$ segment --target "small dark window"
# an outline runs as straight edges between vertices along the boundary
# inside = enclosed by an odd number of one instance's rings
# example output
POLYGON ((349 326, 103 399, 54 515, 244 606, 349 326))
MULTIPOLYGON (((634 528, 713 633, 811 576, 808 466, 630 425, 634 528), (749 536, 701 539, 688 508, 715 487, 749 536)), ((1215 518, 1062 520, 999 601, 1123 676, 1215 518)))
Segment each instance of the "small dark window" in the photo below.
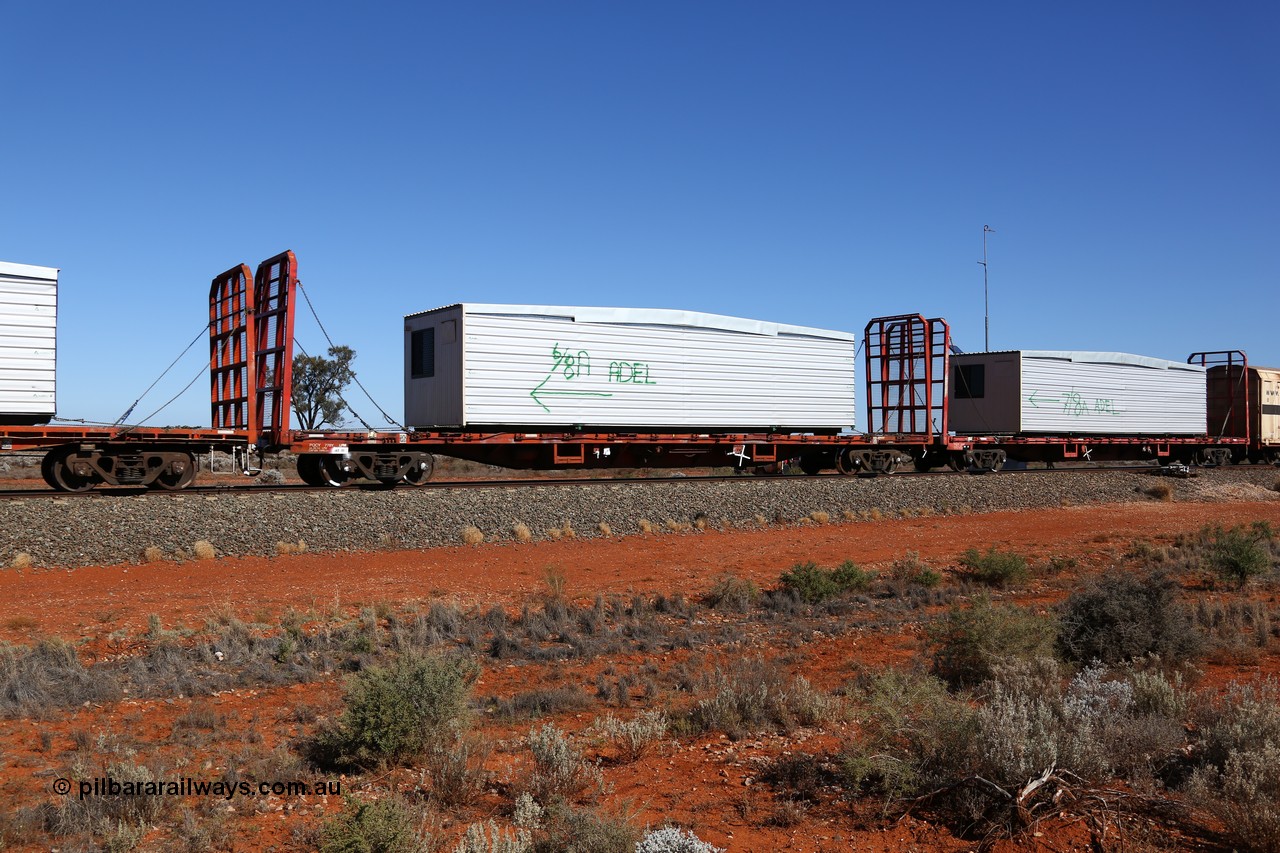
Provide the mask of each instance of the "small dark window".
POLYGON ((980 399, 985 397, 985 364, 972 364, 970 365, 956 365, 954 372, 954 385, 953 394, 956 399, 980 399))
POLYGON ((411 332, 411 378, 427 378, 434 377, 435 371, 435 328, 432 327, 411 332))

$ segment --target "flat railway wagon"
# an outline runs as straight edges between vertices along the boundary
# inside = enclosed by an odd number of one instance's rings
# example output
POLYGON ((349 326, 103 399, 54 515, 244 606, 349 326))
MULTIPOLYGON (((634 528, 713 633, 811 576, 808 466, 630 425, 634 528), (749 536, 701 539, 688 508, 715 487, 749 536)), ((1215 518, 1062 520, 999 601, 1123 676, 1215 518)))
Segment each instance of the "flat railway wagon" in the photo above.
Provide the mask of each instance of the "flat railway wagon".
MULTIPOLYGON (((855 340, 853 334, 690 312, 553 306, 452 305, 404 318, 407 427, 391 431, 293 430, 289 424, 297 259, 286 251, 251 269, 241 264, 212 279, 209 325, 211 427, 207 430, 171 430, 132 426, 74 427, 0 423, 0 449, 42 451, 44 479, 55 489, 80 492, 101 485, 180 489, 193 482, 196 453, 220 450, 234 454, 248 475, 260 470, 263 455, 287 450, 297 455, 299 476, 313 486, 426 484, 438 455, 462 458, 510 468, 563 468, 731 466, 760 473, 792 459, 807 473, 890 474, 904 466, 996 471, 1007 462, 1116 459, 1209 464, 1280 460, 1280 372, 1252 368, 1240 351, 1194 353, 1182 370, 1133 355, 1108 361, 1093 354, 1021 352, 1022 361, 1056 360, 1119 385, 1116 365, 1163 371, 1180 382, 1178 417, 1162 420, 1160 410, 1115 429, 1067 428, 1048 420, 1042 430, 1011 420, 1006 430, 962 419, 959 430, 951 414, 974 405, 975 362, 953 355, 947 322, 914 314, 872 319, 862 338, 866 432, 853 431, 855 340), (1195 382, 1206 389, 1204 405, 1197 409, 1195 382)), ((991 383, 1006 410, 1082 404, 1027 385, 991 383)), ((1089 416, 1100 415, 1095 394, 1089 416)))

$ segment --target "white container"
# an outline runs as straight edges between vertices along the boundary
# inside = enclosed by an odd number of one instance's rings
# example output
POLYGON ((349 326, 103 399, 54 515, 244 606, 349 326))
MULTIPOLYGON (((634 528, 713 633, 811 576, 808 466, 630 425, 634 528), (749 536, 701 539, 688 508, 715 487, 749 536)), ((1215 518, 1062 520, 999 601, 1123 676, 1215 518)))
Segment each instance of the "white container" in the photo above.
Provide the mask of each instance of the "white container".
POLYGON ((0 262, 0 422, 11 424, 31 424, 45 422, 55 414, 55 384, 57 268, 0 262))
POLYGON ((475 304, 458 304, 405 317, 405 405, 407 425, 422 428, 493 426, 735 430, 779 428, 790 431, 837 431, 854 423, 855 338, 853 334, 678 310, 475 304))
POLYGON ((948 390, 951 430, 962 435, 1030 433, 1060 435, 1203 435, 1206 430, 1206 372, 1203 367, 1121 353, 1036 351, 1023 351, 953 354, 948 390))

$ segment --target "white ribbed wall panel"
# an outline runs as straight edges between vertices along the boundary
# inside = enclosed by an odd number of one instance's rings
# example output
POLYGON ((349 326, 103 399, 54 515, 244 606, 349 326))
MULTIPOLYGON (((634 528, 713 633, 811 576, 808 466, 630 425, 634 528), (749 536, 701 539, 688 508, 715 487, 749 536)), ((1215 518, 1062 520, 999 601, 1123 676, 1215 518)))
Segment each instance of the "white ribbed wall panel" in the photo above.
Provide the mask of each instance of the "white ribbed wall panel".
MULTIPOLYGON (((1124 435, 1200 435, 1206 433, 1206 371, 1202 367, 1122 353, 1015 351, 999 353, 969 353, 953 357, 954 365, 986 364, 985 396, 981 399, 952 398, 951 429, 960 434, 1006 433, 1124 435)), ((949 393, 957 393, 957 382, 953 381, 949 393)))
MULTIPOLYGON (((856 347, 854 335, 685 312, 621 309, 580 309, 531 306, 534 310, 565 315, 520 314, 521 306, 465 306, 461 335, 464 424, 502 425, 615 427, 839 429, 854 424, 854 370, 856 347), (581 316, 609 318, 607 322, 583 322, 581 316), (687 325, 664 325, 657 321, 669 318, 687 325)), ((438 376, 441 381, 406 378, 406 413, 412 426, 453 426, 440 417, 451 410, 449 378, 438 376)), ((406 330, 427 319, 445 310, 407 318, 406 330)), ((437 343, 437 364, 444 363, 437 343)))
POLYGON ((0 420, 10 415, 27 421, 51 418, 56 410, 55 387, 56 341, 57 270, 52 268, 0 262, 0 420))

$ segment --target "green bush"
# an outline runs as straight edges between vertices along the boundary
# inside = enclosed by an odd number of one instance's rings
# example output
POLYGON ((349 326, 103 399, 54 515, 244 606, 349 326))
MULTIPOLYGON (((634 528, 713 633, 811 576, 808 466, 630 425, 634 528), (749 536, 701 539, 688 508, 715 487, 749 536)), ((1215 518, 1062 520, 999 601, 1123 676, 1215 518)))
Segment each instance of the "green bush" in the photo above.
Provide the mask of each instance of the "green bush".
POLYGON ((927 627, 927 638, 932 648, 932 671, 954 687, 972 686, 989 679, 998 663, 1012 659, 1052 658, 1056 626, 1053 620, 1013 605, 993 606, 987 597, 977 597, 970 608, 953 607, 946 616, 927 627))
POLYGON ((1260 521, 1250 527, 1238 526, 1227 529, 1215 527, 1208 531, 1208 551, 1206 557, 1209 564, 1223 579, 1234 583, 1238 588, 1242 588, 1252 578, 1269 573, 1273 567, 1270 545, 1273 535, 1270 525, 1260 521))
POLYGON ((1024 583, 1029 578, 1029 571, 1026 559, 1021 555, 1011 552, 1001 552, 993 546, 984 554, 973 548, 968 549, 959 559, 960 564, 966 569, 969 576, 977 582, 1002 589, 1024 583))
POLYGON ((346 708, 336 725, 321 731, 314 744, 313 757, 323 766, 367 766, 388 761, 403 761, 420 755, 452 729, 463 717, 467 709, 471 685, 478 673, 476 665, 463 659, 429 655, 404 654, 389 666, 374 666, 349 679, 345 696, 346 708))
POLYGON ((846 561, 834 570, 825 570, 810 561, 797 564, 779 577, 782 588, 793 593, 805 603, 815 604, 841 594, 867 590, 875 574, 863 570, 851 561, 846 561))
POLYGON ((921 560, 917 552, 911 551, 894 561, 890 567, 888 573, 890 579, 900 593, 902 585, 930 588, 937 587, 941 582, 942 578, 941 574, 931 568, 921 560))
POLYGON ((419 822, 405 804, 398 800, 390 798, 363 803, 352 798, 347 801, 343 812, 325 823, 321 831, 319 849, 323 853, 415 853, 429 849, 419 822))
POLYGON ((859 793, 882 796, 888 801, 914 795, 945 779, 959 778, 971 762, 970 745, 977 733, 975 712, 968 704, 951 696, 944 683, 934 677, 898 670, 885 670, 868 677, 860 689, 852 691, 859 702, 858 717, 864 736, 851 744, 840 757, 841 772, 850 787, 859 793))
POLYGON ((1097 660, 1112 664, 1133 660, 1154 654, 1168 661, 1178 662, 1197 655, 1203 646, 1202 636, 1193 626, 1188 610, 1176 599, 1177 584, 1167 576, 1159 573, 1143 576, 1121 573, 1108 576, 1071 595, 1061 608, 1058 647, 1064 659, 1084 663, 1097 660))
POLYGON ((831 575, 832 581, 840 592, 863 592, 869 589, 876 573, 865 570, 858 566, 851 560, 846 560, 832 571, 831 575))

